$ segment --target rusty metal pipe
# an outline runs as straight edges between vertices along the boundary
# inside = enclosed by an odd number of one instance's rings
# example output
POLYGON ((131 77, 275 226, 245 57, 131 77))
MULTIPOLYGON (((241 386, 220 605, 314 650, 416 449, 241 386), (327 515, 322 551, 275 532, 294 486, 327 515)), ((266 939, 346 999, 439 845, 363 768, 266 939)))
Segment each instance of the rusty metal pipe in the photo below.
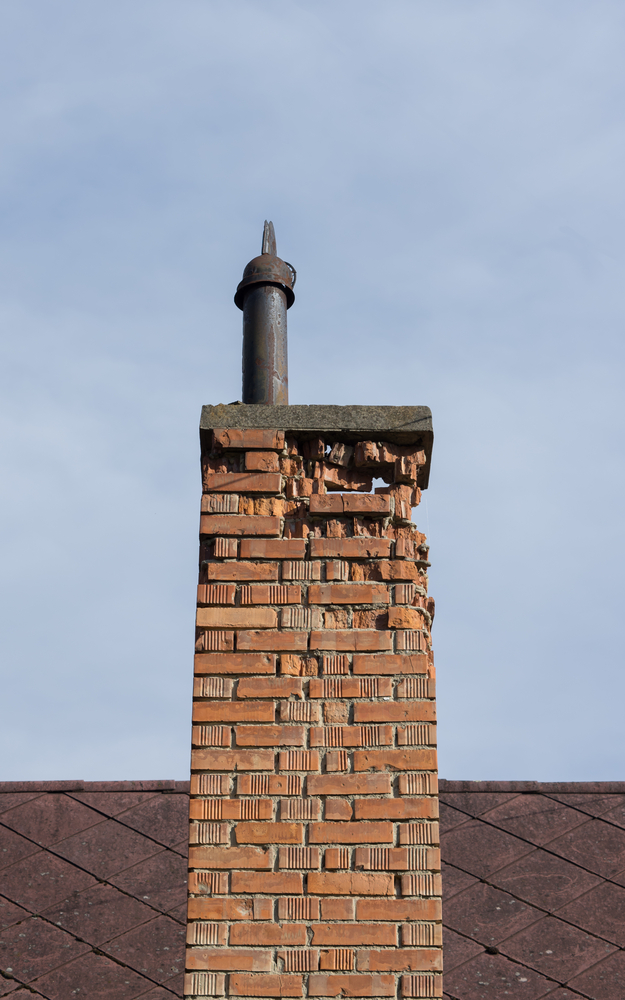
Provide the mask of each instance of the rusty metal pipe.
POLYGON ((243 385, 242 398, 244 403, 275 405, 288 403, 287 312, 286 294, 278 285, 258 284, 249 288, 245 295, 243 311, 243 385))
POLYGON ((247 265, 235 296, 235 303, 243 312, 243 402, 269 405, 288 404, 287 311, 294 301, 295 269, 277 256, 274 228, 272 222, 265 222, 261 255, 247 265))

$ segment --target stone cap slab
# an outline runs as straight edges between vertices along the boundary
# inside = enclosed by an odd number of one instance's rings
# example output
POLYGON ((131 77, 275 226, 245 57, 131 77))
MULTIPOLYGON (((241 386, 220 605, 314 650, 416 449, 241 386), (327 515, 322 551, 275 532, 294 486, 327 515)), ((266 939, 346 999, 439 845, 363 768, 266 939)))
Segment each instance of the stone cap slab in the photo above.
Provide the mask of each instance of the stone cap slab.
POLYGON ((278 405, 274 406, 255 404, 234 403, 202 406, 200 433, 202 440, 205 433, 215 428, 249 429, 276 429, 302 437, 329 436, 335 441, 353 442, 362 440, 385 441, 396 444, 421 446, 426 453, 426 464, 420 472, 419 485, 425 489, 428 483, 433 439, 432 414, 428 406, 398 406, 278 405))

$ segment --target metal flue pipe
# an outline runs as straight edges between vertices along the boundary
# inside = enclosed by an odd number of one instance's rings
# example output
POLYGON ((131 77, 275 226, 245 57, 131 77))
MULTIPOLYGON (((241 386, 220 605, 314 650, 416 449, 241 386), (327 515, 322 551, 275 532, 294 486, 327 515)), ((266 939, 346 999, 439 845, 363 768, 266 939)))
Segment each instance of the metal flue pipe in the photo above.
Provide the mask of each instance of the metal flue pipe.
POLYGON ((296 273, 293 267, 278 257, 273 223, 265 221, 261 255, 249 262, 245 269, 234 298, 235 303, 243 312, 243 402, 269 405, 288 404, 287 310, 293 304, 296 273))

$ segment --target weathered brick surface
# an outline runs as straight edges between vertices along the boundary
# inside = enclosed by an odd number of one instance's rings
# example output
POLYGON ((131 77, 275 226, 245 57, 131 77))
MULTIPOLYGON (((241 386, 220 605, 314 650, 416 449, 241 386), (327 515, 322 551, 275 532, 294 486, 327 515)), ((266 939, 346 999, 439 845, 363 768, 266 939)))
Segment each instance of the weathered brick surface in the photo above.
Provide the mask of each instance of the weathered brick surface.
POLYGON ((277 563, 235 562, 213 562, 207 564, 205 568, 207 580, 265 581, 277 582, 279 570, 277 563))
POLYGON ((200 535, 229 535, 236 536, 259 535, 279 535, 281 527, 281 519, 277 516, 221 514, 210 514, 200 516, 200 535))
POLYGON ((411 506, 418 502, 417 472, 425 460, 421 447, 378 441, 335 441, 271 430, 215 429, 204 441, 192 740, 186 997, 442 997, 440 874, 436 756, 435 678, 430 637, 432 604, 427 597, 427 544, 411 520, 411 506), (370 494, 372 477, 380 474, 390 486, 370 494))

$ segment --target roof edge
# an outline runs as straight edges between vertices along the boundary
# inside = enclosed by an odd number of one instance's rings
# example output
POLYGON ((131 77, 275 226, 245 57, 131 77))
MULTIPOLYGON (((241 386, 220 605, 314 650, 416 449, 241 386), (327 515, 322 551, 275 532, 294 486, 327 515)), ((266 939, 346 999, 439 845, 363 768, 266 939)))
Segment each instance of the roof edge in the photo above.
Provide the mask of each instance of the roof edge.
POLYGON ((8 781, 0 782, 0 793, 31 792, 118 792, 141 791, 181 792, 188 792, 190 787, 190 781, 162 780, 106 781, 60 780, 58 781, 8 781))
POLYGON ((554 793, 601 794, 612 793, 625 794, 625 781, 573 781, 565 782, 513 781, 480 781, 439 779, 439 792, 519 792, 554 793))

